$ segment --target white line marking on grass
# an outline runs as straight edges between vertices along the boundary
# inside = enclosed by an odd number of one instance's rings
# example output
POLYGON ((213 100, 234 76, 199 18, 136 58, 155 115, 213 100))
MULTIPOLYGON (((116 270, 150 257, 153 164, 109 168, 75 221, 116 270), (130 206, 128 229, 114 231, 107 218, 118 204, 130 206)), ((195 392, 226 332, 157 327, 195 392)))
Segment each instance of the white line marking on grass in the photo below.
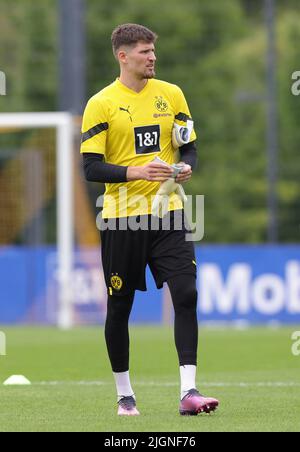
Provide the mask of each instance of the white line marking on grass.
MULTIPOLYGON (((230 387, 234 388, 263 387, 279 388, 280 387, 300 387, 300 382, 231 382, 200 382, 199 387, 230 387)), ((114 383, 109 381, 42 381, 31 383, 35 386, 61 386, 65 385, 70 386, 105 386, 114 385, 114 383)), ((136 381, 132 383, 136 386, 143 386, 166 387, 174 387, 179 386, 179 382, 169 382, 147 381, 136 381)))

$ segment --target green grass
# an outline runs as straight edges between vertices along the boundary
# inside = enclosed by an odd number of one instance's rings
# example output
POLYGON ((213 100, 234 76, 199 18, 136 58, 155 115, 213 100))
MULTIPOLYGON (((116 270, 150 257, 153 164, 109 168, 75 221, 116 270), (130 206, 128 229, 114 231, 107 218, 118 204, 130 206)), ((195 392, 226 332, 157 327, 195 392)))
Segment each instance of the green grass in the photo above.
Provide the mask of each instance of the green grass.
POLYGON ((66 332, 45 328, 0 328, 7 335, 7 356, 0 356, 0 383, 13 374, 23 374, 34 384, 29 387, 5 387, 0 384, 0 431, 36 431, 167 432, 236 431, 300 431, 300 358, 291 354, 291 333, 299 328, 232 330, 200 330, 198 384, 200 391, 220 399, 220 409, 212 415, 200 415, 196 417, 180 417, 178 413, 179 375, 171 328, 147 327, 131 327, 131 342, 132 346, 131 375, 141 417, 117 418, 115 390, 106 353, 102 329, 82 328, 66 332))

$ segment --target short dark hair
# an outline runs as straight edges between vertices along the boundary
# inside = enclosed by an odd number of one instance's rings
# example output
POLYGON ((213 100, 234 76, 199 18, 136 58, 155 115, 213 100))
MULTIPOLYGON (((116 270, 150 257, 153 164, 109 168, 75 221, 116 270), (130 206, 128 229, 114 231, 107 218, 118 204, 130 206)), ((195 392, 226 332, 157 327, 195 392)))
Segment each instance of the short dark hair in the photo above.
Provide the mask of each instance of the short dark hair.
POLYGON ((157 38, 157 34, 153 32, 149 29, 144 26, 137 24, 133 24, 129 23, 127 24, 123 24, 116 27, 112 34, 111 38, 113 50, 114 55, 117 56, 117 52, 119 48, 123 45, 127 45, 131 46, 136 44, 140 41, 148 43, 155 43, 157 38))

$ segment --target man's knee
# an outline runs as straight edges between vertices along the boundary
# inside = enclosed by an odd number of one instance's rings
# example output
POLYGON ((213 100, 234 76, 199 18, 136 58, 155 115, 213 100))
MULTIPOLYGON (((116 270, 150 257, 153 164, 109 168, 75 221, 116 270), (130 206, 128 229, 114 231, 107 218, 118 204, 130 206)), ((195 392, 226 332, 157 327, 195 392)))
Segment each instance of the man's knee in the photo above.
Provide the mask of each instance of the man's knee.
POLYGON ((196 287, 191 286, 193 287, 188 287, 184 288, 181 298, 181 307, 186 308, 196 309, 197 304, 198 294, 196 288, 196 287))
POLYGON ((107 308, 107 315, 108 317, 112 317, 114 319, 123 319, 129 316, 130 312, 131 312, 134 295, 135 294, 130 294, 126 296, 110 296, 108 297, 107 308))
POLYGON ((175 310, 175 311, 182 310, 195 310, 197 306, 198 292, 197 294, 196 282, 190 279, 189 284, 181 285, 177 285, 175 289, 171 291, 172 298, 175 310))

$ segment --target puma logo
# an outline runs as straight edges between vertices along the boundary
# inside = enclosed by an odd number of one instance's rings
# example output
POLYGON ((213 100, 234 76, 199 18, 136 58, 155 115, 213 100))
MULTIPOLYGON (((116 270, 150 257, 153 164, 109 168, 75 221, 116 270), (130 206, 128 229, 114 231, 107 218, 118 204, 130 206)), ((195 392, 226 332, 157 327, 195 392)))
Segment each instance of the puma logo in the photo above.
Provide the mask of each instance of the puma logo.
POLYGON ((129 110, 130 106, 129 105, 127 109, 126 109, 122 107, 119 107, 120 111, 124 111, 128 113, 131 121, 132 123, 132 118, 131 114, 129 110))

